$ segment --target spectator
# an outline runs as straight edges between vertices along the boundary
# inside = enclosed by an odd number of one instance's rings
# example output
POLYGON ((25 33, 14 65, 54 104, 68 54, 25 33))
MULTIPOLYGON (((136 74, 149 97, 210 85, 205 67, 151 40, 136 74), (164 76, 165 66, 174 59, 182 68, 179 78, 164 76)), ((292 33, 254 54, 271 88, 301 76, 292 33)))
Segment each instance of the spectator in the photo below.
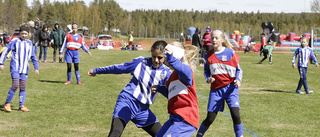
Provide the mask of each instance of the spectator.
MULTIPOLYGON (((58 48, 58 52, 60 51, 65 37, 66 35, 64 31, 60 26, 59 22, 56 21, 54 24, 54 27, 52 31, 51 32, 50 38, 53 40, 53 49, 54 47, 53 56, 53 62, 56 62, 56 52, 58 48)), ((59 58, 59 63, 63 63, 62 59, 59 58)))
POLYGON ((180 43, 184 45, 185 39, 183 34, 182 32, 179 40, 180 43))
POLYGON ((3 39, 3 43, 5 47, 9 42, 7 41, 8 37, 8 33, 6 29, 4 29, 3 39))
POLYGON ((128 41, 129 49, 132 48, 133 41, 134 39, 132 33, 133 35, 133 31, 130 31, 130 33, 128 37, 128 41))
MULTIPOLYGON (((196 46, 197 48, 198 46, 199 52, 199 58, 203 58, 203 56, 205 52, 203 48, 203 46, 200 38, 201 36, 200 37, 201 33, 201 29, 200 28, 196 28, 195 34, 192 36, 192 45, 196 46)), ((199 59, 199 63, 201 67, 202 65, 203 67, 204 63, 203 59, 199 59)))
POLYGON ((211 41, 210 35, 211 31, 210 27, 208 26, 206 29, 206 31, 204 35, 203 34, 203 39, 202 40, 204 44, 203 45, 206 51, 207 52, 211 50, 212 48, 213 50, 213 47, 211 41))
POLYGON ((49 45, 50 39, 49 33, 48 31, 48 27, 45 23, 45 25, 43 25, 42 30, 40 33, 39 41, 40 49, 39 60, 37 61, 41 62, 42 56, 42 52, 44 55, 43 62, 47 63, 45 62, 47 62, 46 58, 47 60, 47 49, 49 45))

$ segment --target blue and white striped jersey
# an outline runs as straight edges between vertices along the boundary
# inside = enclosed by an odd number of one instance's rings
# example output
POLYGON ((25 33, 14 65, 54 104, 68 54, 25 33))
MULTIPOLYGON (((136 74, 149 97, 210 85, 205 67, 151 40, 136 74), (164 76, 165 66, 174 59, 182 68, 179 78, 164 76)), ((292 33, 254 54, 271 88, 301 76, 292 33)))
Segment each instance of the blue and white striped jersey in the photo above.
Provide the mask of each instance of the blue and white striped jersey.
POLYGON ((158 85, 166 86, 165 85, 165 83, 169 78, 171 74, 172 73, 168 67, 163 64, 159 67, 157 68, 152 65, 152 58, 149 58, 139 57, 129 62, 125 63, 116 65, 109 66, 102 68, 97 68, 93 70, 94 73, 99 74, 116 74, 131 73, 133 76, 130 82, 124 87, 123 91, 127 92, 130 94, 142 103, 145 104, 152 104, 155 100, 158 94, 158 92, 154 93, 151 92, 151 86, 158 85))
POLYGON ((300 67, 308 67, 309 56, 310 58, 310 55, 312 59, 317 63, 318 63, 316 58, 311 48, 307 47, 303 48, 304 47, 301 47, 297 48, 293 56, 292 60, 292 64, 295 64, 295 61, 298 54, 298 59, 297 66, 300 67))
POLYGON ((6 57, 10 50, 12 50, 12 54, 10 66, 10 72, 17 72, 21 74, 28 74, 29 68, 29 60, 31 59, 33 63, 35 71, 36 70, 38 70, 38 65, 34 51, 33 46, 31 41, 27 39, 24 41, 20 39, 22 38, 17 38, 10 42, 6 47, 6 48, 0 58, 0 65, 4 65, 4 64, 6 57))

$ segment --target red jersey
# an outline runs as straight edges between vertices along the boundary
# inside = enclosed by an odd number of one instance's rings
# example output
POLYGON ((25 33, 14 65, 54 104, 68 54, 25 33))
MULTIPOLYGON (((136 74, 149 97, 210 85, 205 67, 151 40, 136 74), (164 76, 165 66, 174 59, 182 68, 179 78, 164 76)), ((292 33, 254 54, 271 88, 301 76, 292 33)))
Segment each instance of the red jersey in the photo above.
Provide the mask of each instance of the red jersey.
POLYGON ((236 74, 236 70, 238 65, 239 59, 239 54, 238 56, 235 52, 231 59, 227 61, 223 61, 221 60, 215 55, 214 50, 210 50, 212 51, 207 52, 207 56, 209 65, 210 72, 213 78, 215 78, 215 80, 212 84, 211 82, 211 89, 217 89, 225 86, 231 83, 235 80, 236 74))
POLYGON ((182 117, 185 121, 197 128, 198 128, 199 124, 199 110, 196 92, 196 89, 193 72, 192 74, 193 82, 192 81, 192 86, 187 86, 180 81, 177 73, 174 71, 171 75, 169 79, 166 83, 166 87, 168 87, 168 100, 169 98, 168 105, 168 113, 171 114, 177 114, 182 117))
POLYGON ((71 33, 67 33, 67 43, 66 48, 72 50, 77 50, 81 48, 82 44, 82 36, 78 34, 77 36, 73 36, 71 33))

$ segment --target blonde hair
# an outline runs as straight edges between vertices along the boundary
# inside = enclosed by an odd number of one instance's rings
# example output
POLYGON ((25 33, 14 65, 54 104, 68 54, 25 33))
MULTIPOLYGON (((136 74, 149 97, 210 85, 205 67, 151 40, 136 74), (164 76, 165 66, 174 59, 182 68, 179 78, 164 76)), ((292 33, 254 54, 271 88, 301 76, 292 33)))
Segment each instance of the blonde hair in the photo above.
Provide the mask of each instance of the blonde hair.
POLYGON ((222 46, 224 46, 224 47, 232 49, 233 46, 230 42, 226 36, 224 31, 220 29, 214 29, 211 33, 210 35, 212 39, 213 35, 214 30, 215 31, 217 31, 221 32, 221 36, 220 34, 221 38, 223 38, 222 46))
POLYGON ((306 40, 307 43, 309 43, 309 39, 306 37, 302 37, 300 40, 301 46, 304 39, 305 40, 306 40))
POLYGON ((187 44, 188 45, 183 45, 179 42, 173 42, 169 44, 183 49, 186 51, 184 51, 185 53, 184 57, 180 59, 181 62, 187 64, 191 67, 192 71, 195 71, 196 70, 196 66, 195 59, 198 55, 199 51, 197 47, 193 45, 187 44))

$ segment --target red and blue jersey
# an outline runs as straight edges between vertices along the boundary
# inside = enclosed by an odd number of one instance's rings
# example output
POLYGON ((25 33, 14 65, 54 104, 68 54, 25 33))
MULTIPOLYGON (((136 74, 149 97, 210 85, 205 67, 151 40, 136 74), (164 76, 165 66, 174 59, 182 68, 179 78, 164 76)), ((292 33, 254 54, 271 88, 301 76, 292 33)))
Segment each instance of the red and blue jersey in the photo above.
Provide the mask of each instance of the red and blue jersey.
POLYGON ((168 113, 171 114, 176 114, 180 116, 187 122, 193 126, 197 128, 198 128, 199 124, 199 110, 196 91, 196 87, 193 72, 189 65, 186 65, 176 58, 171 54, 172 55, 167 55, 167 60, 170 65, 174 68, 174 72, 171 75, 169 79, 166 83, 167 90, 168 106, 168 113))
POLYGON ((204 67, 204 74, 207 81, 211 77, 215 78, 215 80, 211 85, 211 89, 217 89, 225 86, 231 83, 235 80, 237 80, 241 81, 242 77, 242 71, 239 64, 239 55, 236 54, 232 49, 228 48, 224 48, 220 53, 216 52, 213 50, 210 51, 205 54, 206 63, 204 67))
POLYGON ((28 74, 29 68, 29 60, 31 59, 33 63, 35 71, 36 70, 38 70, 38 65, 35 53, 34 52, 33 45, 31 41, 27 39, 25 40, 20 39, 22 38, 16 38, 10 42, 6 47, 6 48, 0 58, 0 65, 4 65, 5 60, 8 53, 12 50, 12 53, 10 67, 10 72, 13 72, 21 74, 28 74))
POLYGON ((63 54, 65 48, 69 49, 70 50, 77 50, 81 48, 86 52, 88 53, 89 52, 85 46, 83 44, 83 37, 81 35, 77 34, 67 33, 66 37, 65 38, 64 42, 60 51, 60 55, 62 55, 62 52, 63 54))

